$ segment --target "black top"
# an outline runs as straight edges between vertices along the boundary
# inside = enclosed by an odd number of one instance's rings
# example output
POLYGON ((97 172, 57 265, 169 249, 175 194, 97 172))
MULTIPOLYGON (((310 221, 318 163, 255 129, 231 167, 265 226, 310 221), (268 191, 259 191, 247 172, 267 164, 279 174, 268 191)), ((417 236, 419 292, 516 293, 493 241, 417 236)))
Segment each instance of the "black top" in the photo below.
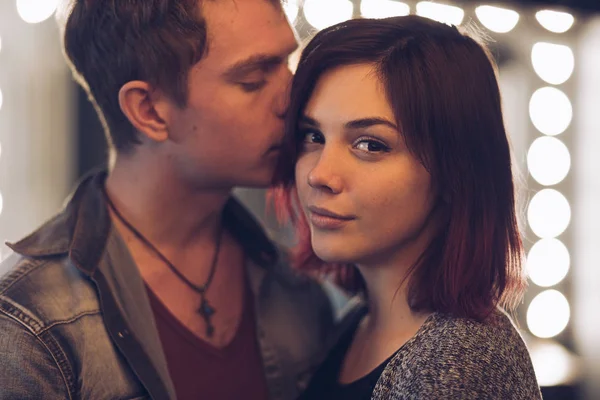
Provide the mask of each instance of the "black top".
POLYGON ((344 334, 336 345, 331 351, 324 363, 319 367, 305 391, 298 400, 370 400, 378 380, 388 363, 394 355, 391 356, 365 376, 355 381, 348 384, 343 384, 339 382, 339 377, 342 365, 346 354, 351 344, 359 324, 360 320, 344 334))

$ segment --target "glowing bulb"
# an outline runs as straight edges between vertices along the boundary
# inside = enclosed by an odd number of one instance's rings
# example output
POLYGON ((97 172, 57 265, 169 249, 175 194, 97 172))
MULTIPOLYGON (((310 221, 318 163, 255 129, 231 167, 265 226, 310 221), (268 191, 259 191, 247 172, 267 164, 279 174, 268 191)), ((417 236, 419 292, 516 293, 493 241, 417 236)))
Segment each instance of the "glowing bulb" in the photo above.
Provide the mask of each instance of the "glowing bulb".
POLYGON ((532 282, 541 287, 549 287, 557 284, 563 280, 569 271, 570 265, 570 257, 569 252, 565 245, 559 240, 554 238, 542 239, 535 243, 530 250, 527 257, 527 271, 532 282))
POLYGON ((564 295, 556 290, 551 289, 538 294, 531 302, 527 311, 527 322, 530 332, 539 338, 549 338, 557 335, 565 329, 570 319, 570 308, 567 300, 564 295))
POLYGON ((307 21, 314 27, 319 30, 347 20, 351 18, 353 14, 353 3, 348 0, 305 0, 303 11, 307 21))
POLYGON ((410 14, 410 6, 402 2, 390 0, 362 0, 360 5, 361 15, 366 18, 383 18, 395 16, 404 16, 410 14))
POLYGON ((565 197, 559 191, 552 189, 543 189, 535 194, 531 200, 528 207, 528 222, 533 232, 540 238, 549 238, 556 237, 563 233, 569 225, 571 217, 571 211, 569 203, 565 197))
POLYGON ((536 139, 532 144, 527 155, 527 163, 530 174, 540 184, 547 186, 558 184, 566 177, 570 169, 571 163, 571 159, 569 151, 565 144, 559 140, 553 137, 544 136, 536 139))
POLYGON ((574 55, 572 50, 568 46, 549 43, 540 42, 533 45, 531 57, 533 67, 538 76, 548 83, 556 85, 561 84, 568 80, 572 74, 574 69, 574 55))
POLYGON ((574 22, 574 18, 571 14, 564 12, 560 12, 548 10, 543 10, 536 13, 536 18, 542 27, 550 31, 556 33, 564 33, 570 29, 574 22))
POLYGON ((508 9, 490 6, 480 6, 476 8, 475 13, 482 24, 492 31, 499 33, 505 33, 511 31, 515 27, 519 20, 519 14, 515 11, 508 9))
POLYGON ((570 124, 573 114, 572 106, 570 101, 566 94, 558 89, 551 87, 545 87, 539 89, 532 95, 529 106, 530 117, 532 122, 537 129, 544 134, 549 135, 557 135, 565 131, 570 124))
POLYGON ((449 25, 460 25, 464 17, 464 11, 459 7, 425 1, 423 1, 418 3, 416 7, 417 15, 432 19, 449 25))
POLYGON ((18 14, 25 22, 34 24, 41 22, 49 18, 56 10, 60 0, 17 0, 16 5, 18 14))
POLYGON ((577 371, 576 361, 565 347, 553 340, 539 340, 531 343, 530 350, 532 362, 536 376, 539 385, 543 387, 562 385, 567 385, 571 383, 577 371))

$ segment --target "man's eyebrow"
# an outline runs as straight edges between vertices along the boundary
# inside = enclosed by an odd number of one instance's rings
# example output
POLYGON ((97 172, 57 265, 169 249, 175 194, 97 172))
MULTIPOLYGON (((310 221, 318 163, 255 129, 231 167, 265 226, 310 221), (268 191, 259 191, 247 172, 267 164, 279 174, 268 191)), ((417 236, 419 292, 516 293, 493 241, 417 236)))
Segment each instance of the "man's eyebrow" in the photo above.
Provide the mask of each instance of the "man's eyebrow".
POLYGON ((259 71, 262 72, 267 72, 284 62, 283 57, 263 54, 258 54, 249 57, 236 63, 227 70, 224 74, 225 77, 229 79, 234 79, 243 77, 253 72, 259 71))
POLYGON ((294 47, 287 50, 280 55, 266 54, 256 54, 237 62, 226 70, 224 74, 225 78, 232 80, 238 79, 254 72, 270 72, 276 67, 287 61, 288 56, 296 50, 297 46, 296 44, 294 47))

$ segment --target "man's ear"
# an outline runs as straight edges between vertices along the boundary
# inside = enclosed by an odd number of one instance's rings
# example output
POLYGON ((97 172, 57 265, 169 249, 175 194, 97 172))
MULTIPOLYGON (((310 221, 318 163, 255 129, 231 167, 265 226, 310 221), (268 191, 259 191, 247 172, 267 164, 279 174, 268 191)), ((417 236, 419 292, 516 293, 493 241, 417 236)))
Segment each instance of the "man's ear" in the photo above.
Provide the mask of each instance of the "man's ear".
POLYGON ((168 127, 164 117, 161 113, 157 103, 159 95, 149 84, 143 81, 130 81, 123 85, 119 92, 119 102, 121 110, 138 132, 155 142, 161 142, 165 141, 169 138, 168 127))

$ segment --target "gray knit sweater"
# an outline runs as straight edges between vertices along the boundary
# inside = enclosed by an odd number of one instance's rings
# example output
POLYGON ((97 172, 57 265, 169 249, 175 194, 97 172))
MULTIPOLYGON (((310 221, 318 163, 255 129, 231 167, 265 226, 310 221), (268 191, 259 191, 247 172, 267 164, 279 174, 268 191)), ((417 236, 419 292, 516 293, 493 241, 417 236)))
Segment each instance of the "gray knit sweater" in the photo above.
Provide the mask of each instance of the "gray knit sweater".
POLYGON ((414 337, 407 342, 390 361, 378 381, 372 396, 373 400, 438 399, 486 399, 519 400, 542 399, 526 345, 510 319, 506 314, 499 311, 490 316, 484 323, 437 314, 430 316, 414 337))

